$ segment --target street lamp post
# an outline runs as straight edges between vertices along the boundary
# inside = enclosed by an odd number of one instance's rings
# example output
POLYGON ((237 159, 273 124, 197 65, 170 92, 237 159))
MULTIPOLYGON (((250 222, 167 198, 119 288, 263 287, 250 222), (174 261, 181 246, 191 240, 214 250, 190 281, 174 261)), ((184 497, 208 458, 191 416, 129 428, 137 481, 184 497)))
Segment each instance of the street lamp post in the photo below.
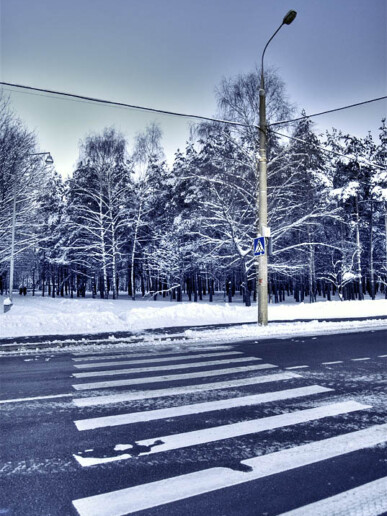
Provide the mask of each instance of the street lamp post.
MULTIPOLYGON (((266 153, 267 142, 266 100, 264 78, 264 55, 269 44, 284 24, 289 25, 295 18, 297 14, 295 10, 290 10, 285 16, 280 26, 267 42, 262 53, 259 98, 259 124, 260 132, 259 155, 259 185, 258 206, 259 224, 258 231, 261 237, 270 237, 270 232, 268 226, 267 191, 267 151, 266 153)), ((265 246, 265 252, 257 258, 258 262, 257 288, 258 292, 258 324, 266 326, 268 323, 268 269, 267 246, 265 246)))
MULTIPOLYGON (((13 290, 14 272, 15 250, 15 236, 16 230, 17 200, 17 187, 18 187, 16 178, 15 176, 13 187, 13 203, 12 216, 11 239, 10 269, 9 278, 9 295, 4 306, 4 311, 9 310, 13 303, 13 290)), ((45 163, 50 166, 54 162, 50 152, 42 152, 38 153, 29 154, 28 156, 46 156, 45 163)), ((16 172, 16 164, 15 166, 15 174, 16 172)))

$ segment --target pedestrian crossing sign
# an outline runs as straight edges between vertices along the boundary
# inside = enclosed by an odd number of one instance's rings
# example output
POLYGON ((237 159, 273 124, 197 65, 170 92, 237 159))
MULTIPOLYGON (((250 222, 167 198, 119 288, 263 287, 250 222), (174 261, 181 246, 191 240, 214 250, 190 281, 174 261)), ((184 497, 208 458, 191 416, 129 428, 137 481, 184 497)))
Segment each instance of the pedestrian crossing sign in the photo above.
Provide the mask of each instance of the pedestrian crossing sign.
POLYGON ((266 254, 265 253, 265 238, 263 237, 258 237, 254 239, 254 256, 258 256, 266 254))

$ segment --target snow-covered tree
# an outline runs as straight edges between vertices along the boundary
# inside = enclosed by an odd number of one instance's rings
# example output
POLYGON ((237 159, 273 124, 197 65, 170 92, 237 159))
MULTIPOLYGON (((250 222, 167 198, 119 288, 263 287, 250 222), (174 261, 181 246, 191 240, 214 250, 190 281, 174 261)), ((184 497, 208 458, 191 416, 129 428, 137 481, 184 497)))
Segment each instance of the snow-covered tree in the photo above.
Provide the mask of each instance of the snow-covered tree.
POLYGON ((44 162, 39 155, 36 155, 36 142, 34 134, 27 130, 20 121, 15 118, 3 97, 0 101, 0 240, 0 273, 2 277, 9 266, 9 286, 11 298, 15 278, 14 274, 17 263, 22 263, 22 255, 36 245, 36 236, 34 230, 34 218, 36 214, 36 199, 40 186, 44 181, 44 162))
MULTIPOLYGON (((63 292, 64 286, 69 287, 72 295, 73 289, 71 271, 64 247, 66 240, 67 229, 65 223, 65 187, 61 176, 55 171, 47 171, 45 177, 45 181, 41 186, 37 199, 38 205, 36 223, 36 231, 37 245, 35 251, 35 260, 37 263, 35 269, 38 269, 38 276, 37 281, 43 297, 45 295, 47 286, 49 295, 55 296, 58 293, 63 292)), ((33 288, 35 287, 35 271, 34 269, 33 288)))
POLYGON ((380 131, 379 138, 380 142, 375 151, 374 159, 376 162, 375 172, 372 178, 372 187, 371 191, 375 204, 375 260, 376 274, 378 281, 384 285, 385 291, 385 296, 387 299, 387 133, 386 120, 384 117, 380 131))
POLYGON ((162 222, 158 219, 160 212, 160 208, 163 204, 163 186, 165 186, 165 175, 166 169, 163 160, 164 155, 161 143, 162 133, 158 125, 153 123, 142 133, 137 134, 132 157, 136 173, 133 194, 128 207, 128 223, 130 230, 130 283, 131 297, 135 301, 136 293, 136 272, 141 262, 143 267, 146 263, 142 259, 142 253, 148 242, 152 241, 152 229, 162 222))
POLYGON ((105 129, 101 135, 88 136, 82 146, 81 153, 82 160, 69 183, 68 198, 68 226, 70 233, 67 249, 72 255, 72 259, 81 270, 85 270, 85 274, 93 276, 95 291, 98 278, 100 289, 101 297, 107 298, 111 287, 114 300, 118 295, 118 267, 123 243, 123 229, 127 226, 126 213, 126 203, 131 191, 131 169, 126 160, 126 142, 123 136, 112 129, 105 129))

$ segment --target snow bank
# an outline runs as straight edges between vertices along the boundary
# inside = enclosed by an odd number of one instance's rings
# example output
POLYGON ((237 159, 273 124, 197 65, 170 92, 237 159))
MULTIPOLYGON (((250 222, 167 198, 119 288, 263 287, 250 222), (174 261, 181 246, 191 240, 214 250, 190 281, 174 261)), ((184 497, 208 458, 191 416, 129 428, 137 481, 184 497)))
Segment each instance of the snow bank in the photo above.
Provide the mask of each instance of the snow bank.
POLYGON ((287 322, 272 323, 265 327, 259 327, 255 325, 239 325, 213 330, 200 331, 193 329, 185 330, 184 335, 189 338, 190 342, 203 342, 220 343, 224 344, 229 342, 259 340, 277 338, 294 338, 313 337, 317 335, 339 334, 348 333, 387 329, 387 321, 379 319, 366 319, 341 322, 320 322, 316 320, 312 320, 307 322, 295 322, 291 323, 287 322))
MULTIPOLYGON (((110 300, 90 299, 70 299, 24 296, 15 296, 14 305, 9 312, 0 314, 0 338, 40 335, 60 335, 123 331, 139 331, 145 329, 179 326, 190 326, 215 324, 256 322, 257 316, 257 306, 246 308, 241 303, 229 304, 221 302, 211 303, 204 301, 197 303, 192 302, 146 301, 142 300, 134 301, 127 299, 110 300)), ((285 321, 298 319, 355 318, 360 317, 387 316, 387 299, 342 302, 338 301, 310 303, 282 303, 269 306, 269 320, 285 321)))

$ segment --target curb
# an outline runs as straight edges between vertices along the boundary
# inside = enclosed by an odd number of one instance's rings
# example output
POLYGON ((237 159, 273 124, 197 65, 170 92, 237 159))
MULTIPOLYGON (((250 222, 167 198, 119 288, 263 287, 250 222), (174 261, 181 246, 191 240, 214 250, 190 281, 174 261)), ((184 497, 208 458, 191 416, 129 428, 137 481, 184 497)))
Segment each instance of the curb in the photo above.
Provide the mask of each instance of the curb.
MULTIPOLYGON (((13 337, 0 339, 0 351, 7 352, 32 350, 35 348, 37 350, 54 347, 61 348, 72 346, 80 342, 97 345, 120 343, 124 338, 127 344, 135 344, 144 342, 151 336, 160 341, 189 340, 189 337, 184 335, 187 330, 204 331, 214 329, 219 329, 247 325, 256 325, 256 322, 240 322, 236 323, 228 323, 207 325, 170 327, 154 329, 147 329, 137 333, 128 331, 107 332, 92 334, 56 335, 51 335, 19 337, 13 337)), ((322 322, 344 322, 368 320, 387 320, 387 316, 378 316, 351 318, 299 319, 287 320, 272 320, 269 324, 290 323, 305 323, 313 321, 322 322)))

